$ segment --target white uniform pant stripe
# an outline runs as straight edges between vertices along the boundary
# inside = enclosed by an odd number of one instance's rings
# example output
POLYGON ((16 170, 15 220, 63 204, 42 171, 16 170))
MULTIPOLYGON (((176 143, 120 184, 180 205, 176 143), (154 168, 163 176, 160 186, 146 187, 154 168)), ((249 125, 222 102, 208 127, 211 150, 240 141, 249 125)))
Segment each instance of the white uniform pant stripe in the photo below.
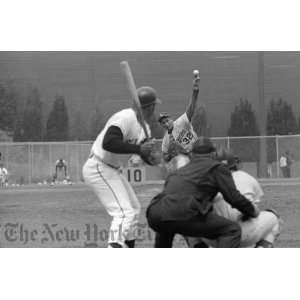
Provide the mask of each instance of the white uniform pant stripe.
POLYGON ((99 166, 97 163, 97 171, 99 175, 107 186, 111 192, 114 197, 116 201, 116 202, 120 208, 121 212, 122 210, 123 217, 125 217, 124 210, 123 210, 119 200, 118 199, 117 195, 116 194, 112 188, 109 183, 104 177, 102 174, 100 168, 99 170, 99 166))

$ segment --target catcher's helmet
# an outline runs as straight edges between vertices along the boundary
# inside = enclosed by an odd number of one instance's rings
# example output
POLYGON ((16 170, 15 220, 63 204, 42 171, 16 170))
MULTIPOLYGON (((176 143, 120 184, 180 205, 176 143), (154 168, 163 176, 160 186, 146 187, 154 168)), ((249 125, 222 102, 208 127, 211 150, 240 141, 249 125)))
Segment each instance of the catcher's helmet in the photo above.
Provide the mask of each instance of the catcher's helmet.
POLYGON ((230 168, 228 169, 233 169, 237 168, 238 164, 241 162, 238 156, 233 154, 231 151, 227 150, 224 150, 220 152, 222 153, 218 153, 218 157, 217 155, 218 160, 225 164, 230 168))
POLYGON ((144 108, 149 106, 153 104, 161 104, 161 100, 157 98, 156 91, 151 87, 147 87, 147 86, 145 87, 141 87, 137 89, 137 93, 140 101, 141 107, 144 108))

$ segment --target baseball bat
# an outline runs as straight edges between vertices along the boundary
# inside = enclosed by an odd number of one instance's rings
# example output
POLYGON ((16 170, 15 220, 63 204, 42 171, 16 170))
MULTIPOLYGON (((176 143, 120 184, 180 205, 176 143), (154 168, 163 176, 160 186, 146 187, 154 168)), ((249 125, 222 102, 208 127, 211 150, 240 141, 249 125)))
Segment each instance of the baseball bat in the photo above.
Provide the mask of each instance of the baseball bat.
POLYGON ((128 89, 131 97, 133 101, 134 107, 136 111, 138 120, 139 120, 145 134, 146 139, 150 139, 150 137, 146 126, 146 122, 143 115, 141 105, 138 96, 136 87, 129 63, 127 61, 123 61, 120 63, 121 69, 126 79, 128 89))
POLYGON ((198 72, 198 70, 194 70, 193 73, 194 78, 194 82, 192 96, 192 101, 195 102, 196 102, 196 101, 198 97, 199 92, 199 88, 197 84, 195 82, 196 80, 200 80, 199 70, 198 72))

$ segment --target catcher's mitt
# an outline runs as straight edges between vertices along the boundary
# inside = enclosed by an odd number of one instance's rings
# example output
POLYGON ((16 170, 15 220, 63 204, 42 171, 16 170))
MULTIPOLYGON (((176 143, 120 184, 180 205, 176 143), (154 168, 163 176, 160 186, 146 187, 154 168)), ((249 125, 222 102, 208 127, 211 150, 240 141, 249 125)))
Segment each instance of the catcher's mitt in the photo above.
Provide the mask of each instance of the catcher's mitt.
POLYGON ((179 154, 183 154, 187 155, 188 153, 177 141, 173 140, 171 140, 169 145, 168 152, 171 157, 174 157, 178 155, 179 154))
POLYGON ((162 155, 161 151, 158 146, 155 142, 154 140, 147 140, 149 141, 145 141, 141 146, 141 151, 140 155, 144 162, 152 166, 160 164, 162 159, 162 155))

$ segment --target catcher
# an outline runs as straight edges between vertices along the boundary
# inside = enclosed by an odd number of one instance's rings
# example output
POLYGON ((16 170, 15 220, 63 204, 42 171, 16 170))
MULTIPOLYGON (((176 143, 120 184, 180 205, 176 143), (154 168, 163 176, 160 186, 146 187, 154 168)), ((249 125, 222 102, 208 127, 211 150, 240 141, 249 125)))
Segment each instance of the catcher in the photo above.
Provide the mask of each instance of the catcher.
MULTIPOLYGON (((83 167, 83 176, 86 183, 91 186, 98 198, 105 208, 107 212, 112 218, 111 226, 109 232, 108 247, 119 248, 126 246, 132 248, 135 246, 138 222, 141 206, 133 189, 124 175, 120 172, 120 156, 126 154, 138 154, 147 163, 151 165, 157 163, 153 158, 153 150, 156 144, 152 141, 145 141, 145 134, 137 115, 135 108, 128 108, 114 114, 107 122, 104 128, 98 136, 92 147, 90 156, 83 167)), ((153 118, 156 104, 161 102, 156 95, 156 91, 150 87, 142 87, 137 90, 144 119, 148 124, 153 118)), ((150 137, 150 128, 147 123, 147 129, 150 137)), ((160 159, 156 161, 159 163, 160 159)))
MULTIPOLYGON (((218 194, 214 201, 214 213, 225 218, 239 223, 242 230, 241 247, 248 247, 271 248, 273 247, 275 241, 280 233, 280 219, 276 212, 269 210, 261 211, 258 217, 246 220, 242 218, 242 216, 239 211, 231 207, 224 199, 221 194, 218 194)), ((260 202, 264 194, 260 185, 255 178, 240 169, 240 162, 239 158, 228 151, 220 151, 218 159, 230 169, 235 184, 240 193, 253 203, 256 204, 260 202)), ((204 247, 204 242, 193 238, 186 238, 190 247, 204 247)), ((215 243, 207 241, 207 244, 214 246, 215 243)))
POLYGON ((189 162, 189 155, 191 152, 193 143, 197 140, 197 135, 194 130, 191 122, 196 106, 198 98, 200 77, 198 76, 194 78, 193 87, 193 91, 191 99, 188 105, 184 114, 174 121, 172 119, 168 113, 161 113, 158 120, 161 125, 166 131, 162 144, 163 159, 167 164, 167 168, 169 172, 177 169, 185 165, 189 162))

